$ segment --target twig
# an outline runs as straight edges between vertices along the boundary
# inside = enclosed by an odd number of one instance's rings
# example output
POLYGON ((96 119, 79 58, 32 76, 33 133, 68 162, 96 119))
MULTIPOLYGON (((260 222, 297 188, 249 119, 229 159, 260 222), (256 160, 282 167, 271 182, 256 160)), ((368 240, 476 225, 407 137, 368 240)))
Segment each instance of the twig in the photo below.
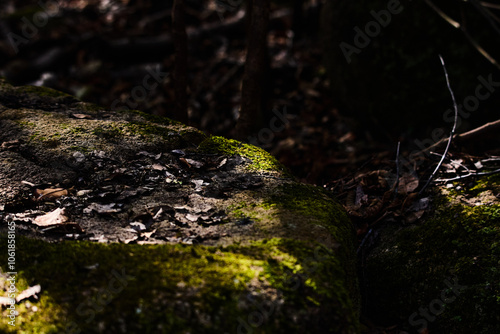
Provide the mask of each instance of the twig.
POLYGON ((364 237, 359 246, 357 250, 357 254, 359 254, 359 253, 368 239, 372 233, 373 232, 373 228, 370 228, 369 230, 364 237))
POLYGON ((470 0, 470 1, 476 8, 480 13, 482 15, 483 15, 495 31, 500 35, 500 29, 492 19, 487 9, 476 0, 470 0))
POLYGON ((500 18, 493 13, 488 7, 489 6, 486 6, 484 2, 480 2, 481 6, 483 6, 483 8, 488 14, 492 19, 499 23, 500 23, 500 18))
MULTIPOLYGON (((474 139, 481 135, 486 135, 486 134, 495 132, 500 130, 500 119, 495 121, 487 123, 483 125, 469 131, 465 133, 454 135, 454 139, 460 142, 462 142, 474 139)), ((444 138, 439 141, 425 149, 419 152, 419 154, 422 154, 438 148, 442 146, 446 142, 447 138, 444 138)))
POLYGON ((483 176, 492 175, 498 173, 500 173, 500 169, 499 169, 492 171, 488 172, 470 173, 465 175, 459 176, 453 178, 445 179, 437 179, 434 181, 439 182, 449 182, 463 179, 474 176, 483 176))
POLYGON ((499 9, 500 11, 500 5, 496 4, 494 4, 482 1, 482 2, 479 3, 484 7, 496 9, 499 9))
POLYGON ((429 0, 424 0, 432 9, 446 21, 451 25, 456 28, 460 28, 460 23, 454 20, 445 13, 440 9, 432 2, 429 0))
POLYGON ((399 165, 400 145, 400 141, 398 141, 396 156, 396 182, 394 186, 394 198, 397 196, 399 183, 399 176, 400 172, 399 165))
POLYGON ((446 148, 438 164, 426 183, 423 188, 419 192, 419 196, 423 192, 430 183, 441 166, 444 160, 447 155, 452 140, 455 133, 456 128, 458 120, 458 109, 454 94, 451 88, 448 75, 443 58, 439 55, 444 71, 447 85, 449 91, 451 95, 454 107, 455 112, 455 116, 453 128, 452 128, 446 148))
POLYGON ((476 49, 484 57, 493 65, 499 69, 500 69, 500 64, 485 50, 475 41, 461 24, 451 18, 434 4, 431 0, 424 0, 432 9, 446 21, 456 29, 461 28, 461 30, 464 34, 467 39, 476 49))

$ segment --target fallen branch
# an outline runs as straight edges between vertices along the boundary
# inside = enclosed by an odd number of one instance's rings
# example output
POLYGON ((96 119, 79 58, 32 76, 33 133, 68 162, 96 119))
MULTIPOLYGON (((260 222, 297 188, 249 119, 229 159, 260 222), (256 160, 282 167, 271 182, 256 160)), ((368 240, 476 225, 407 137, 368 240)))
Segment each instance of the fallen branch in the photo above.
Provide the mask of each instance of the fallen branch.
MULTIPOLYGON (((474 140, 480 137, 500 131, 500 119, 495 121, 487 123, 474 129, 467 132, 461 134, 457 134, 454 136, 454 140, 459 143, 463 143, 469 141, 474 140)), ((440 148, 447 142, 447 138, 444 138, 439 141, 425 149, 420 151, 418 155, 422 155, 440 148)))

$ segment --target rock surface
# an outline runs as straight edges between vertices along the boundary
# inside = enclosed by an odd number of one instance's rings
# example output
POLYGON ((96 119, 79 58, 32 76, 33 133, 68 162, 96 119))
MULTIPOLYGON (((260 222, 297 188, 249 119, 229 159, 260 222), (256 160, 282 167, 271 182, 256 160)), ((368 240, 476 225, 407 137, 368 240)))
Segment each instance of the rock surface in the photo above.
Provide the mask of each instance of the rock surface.
MULTIPOLYGON (((0 213, 1 249, 7 249, 7 228, 15 225, 16 255, 14 270, 1 261, 2 272, 17 271, 16 288, 28 295, 17 303, 16 328, 2 322, 0 331, 8 332, 69 333, 358 333, 358 301, 353 228, 343 209, 321 189, 296 182, 274 158, 259 148, 219 137, 213 137, 174 121, 134 111, 108 111, 53 90, 37 87, 14 87, 0 80, 0 213), (27 288, 40 285, 40 292, 29 295, 27 288)), ((8 274, 2 274, 1 285, 6 292, 8 274)), ((3 319, 10 311, 3 308, 3 319)))

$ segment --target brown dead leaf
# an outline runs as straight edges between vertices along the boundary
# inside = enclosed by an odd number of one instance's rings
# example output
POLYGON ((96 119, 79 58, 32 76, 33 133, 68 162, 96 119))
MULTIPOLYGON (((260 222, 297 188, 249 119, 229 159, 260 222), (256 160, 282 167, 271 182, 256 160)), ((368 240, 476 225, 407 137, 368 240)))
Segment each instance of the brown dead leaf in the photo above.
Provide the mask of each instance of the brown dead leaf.
POLYGON ((92 119, 92 117, 90 115, 86 114, 85 114, 76 113, 72 114, 72 116, 78 119, 92 119))
POLYGON ((419 181, 417 177, 410 174, 407 174, 402 176, 399 180, 399 192, 402 194, 409 194, 416 190, 419 184, 419 181))
POLYGON ((68 194, 68 190, 63 188, 48 188, 44 189, 36 189, 34 194, 38 195, 37 200, 41 200, 43 199, 48 200, 52 200, 60 198, 62 196, 67 196, 68 194))
POLYGON ((68 219, 68 218, 65 214, 65 208, 59 208, 55 210, 42 216, 35 218, 34 223, 39 226, 47 226, 61 224, 65 223, 68 219))
POLYGON ((152 165, 152 167, 154 170, 158 170, 161 171, 166 170, 166 167, 160 164, 156 164, 156 163, 152 165))

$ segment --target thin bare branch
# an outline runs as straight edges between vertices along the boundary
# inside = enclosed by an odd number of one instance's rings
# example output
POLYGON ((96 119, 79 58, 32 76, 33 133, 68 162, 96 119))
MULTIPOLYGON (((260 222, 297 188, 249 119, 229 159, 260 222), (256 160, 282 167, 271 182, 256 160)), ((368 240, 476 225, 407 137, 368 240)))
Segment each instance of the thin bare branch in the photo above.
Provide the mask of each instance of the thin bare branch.
POLYGON ((394 186, 394 197, 396 197, 398 192, 399 183, 400 173, 400 165, 399 161, 400 149, 400 141, 398 141, 396 156, 396 182, 394 186))
POLYGON ((476 42, 463 26, 461 26, 458 22, 454 20, 445 13, 435 5, 432 1, 428 0, 424 0, 429 7, 430 7, 439 15, 446 21, 455 28, 461 28, 461 30, 464 34, 466 38, 483 57, 485 57, 489 62, 500 70, 500 64, 483 48, 476 42))
POLYGON ((480 14, 484 16, 485 18, 496 32, 500 35, 500 29, 496 24, 490 15, 488 10, 481 5, 477 0, 469 0, 476 8, 480 13, 480 14))
POLYGON ((433 10, 451 25, 455 28, 460 28, 460 23, 454 20, 445 13, 432 2, 429 0, 424 0, 433 10))
POLYGON ((500 10, 500 5, 482 1, 483 2, 480 2, 481 5, 488 8, 496 9, 500 10))
MULTIPOLYGON (((487 123, 483 125, 469 131, 465 133, 455 135, 454 137, 455 141, 464 142, 472 140, 481 136, 485 136, 494 132, 500 131, 500 119, 495 121, 487 123)), ((447 140, 448 139, 444 138, 439 141, 425 149, 419 152, 419 154, 426 154, 426 153, 439 148, 444 145, 447 140)))
POLYGON ((425 190, 432 180, 440 168, 444 160, 447 155, 452 140, 454 136, 458 120, 458 109, 454 94, 452 89, 450 85, 449 78, 443 58, 439 55, 441 62, 442 66, 444 70, 447 86, 452 98, 453 103, 455 112, 454 124, 450 134, 446 148, 438 164, 426 183, 423 188, 419 191, 419 195, 425 190))
POLYGON ((500 169, 498 169, 491 171, 487 172, 469 173, 469 174, 458 176, 453 178, 445 179, 437 179, 434 181, 439 182, 448 182, 460 180, 471 177, 476 176, 486 176, 495 174, 500 173, 500 169))

